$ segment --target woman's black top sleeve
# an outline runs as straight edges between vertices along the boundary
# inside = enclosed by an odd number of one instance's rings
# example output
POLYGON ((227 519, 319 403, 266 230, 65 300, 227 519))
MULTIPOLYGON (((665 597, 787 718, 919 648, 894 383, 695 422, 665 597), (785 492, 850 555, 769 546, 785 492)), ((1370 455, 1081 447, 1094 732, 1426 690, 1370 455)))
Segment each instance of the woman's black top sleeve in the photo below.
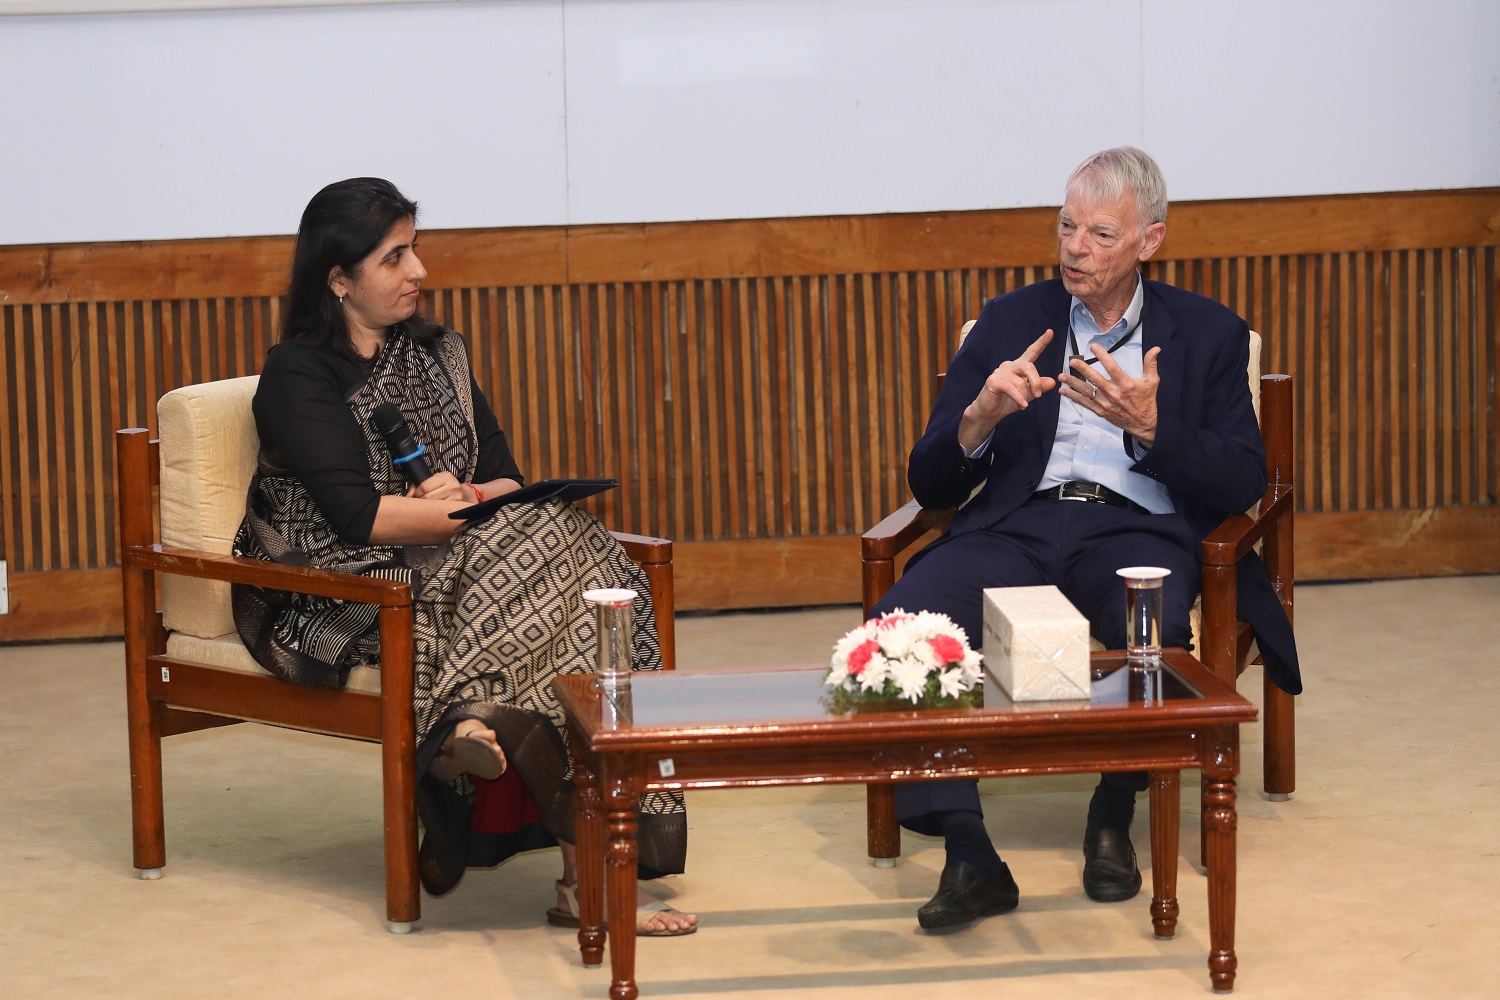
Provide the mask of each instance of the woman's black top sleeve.
POLYGON ((508 445, 507 438, 485 396, 471 375, 471 388, 478 441, 478 459, 474 480, 481 483, 501 479, 511 479, 524 485, 525 481, 508 445))

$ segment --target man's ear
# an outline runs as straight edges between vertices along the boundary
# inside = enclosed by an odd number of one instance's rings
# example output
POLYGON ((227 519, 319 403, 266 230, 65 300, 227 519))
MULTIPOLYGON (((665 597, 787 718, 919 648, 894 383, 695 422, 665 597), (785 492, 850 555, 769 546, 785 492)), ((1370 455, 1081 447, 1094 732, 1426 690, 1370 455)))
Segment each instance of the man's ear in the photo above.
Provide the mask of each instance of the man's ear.
POLYGON ((1150 258, 1160 246, 1166 235, 1166 222, 1160 222, 1149 225, 1146 229, 1141 251, 1138 255, 1138 261, 1144 261, 1150 258))

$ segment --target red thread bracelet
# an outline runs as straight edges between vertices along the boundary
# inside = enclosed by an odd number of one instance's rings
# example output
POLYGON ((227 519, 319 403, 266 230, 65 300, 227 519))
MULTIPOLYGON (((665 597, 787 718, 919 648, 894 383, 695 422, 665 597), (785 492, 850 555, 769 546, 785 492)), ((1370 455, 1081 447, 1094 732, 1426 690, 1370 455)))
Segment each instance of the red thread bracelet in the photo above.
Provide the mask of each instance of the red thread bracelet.
POLYGON ((469 484, 474 493, 476 498, 476 502, 482 502, 484 499, 484 494, 475 484, 469 484))

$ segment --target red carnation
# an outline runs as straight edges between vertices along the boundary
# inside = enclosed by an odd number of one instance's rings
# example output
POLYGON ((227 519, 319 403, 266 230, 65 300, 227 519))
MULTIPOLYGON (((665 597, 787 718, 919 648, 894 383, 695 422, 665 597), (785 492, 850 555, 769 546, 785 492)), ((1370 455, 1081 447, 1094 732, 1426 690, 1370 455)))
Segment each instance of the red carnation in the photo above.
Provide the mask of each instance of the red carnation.
POLYGON ((853 676, 861 675, 871 658, 880 648, 878 643, 873 640, 867 640, 852 651, 848 658, 848 672, 853 676))
POLYGON ((961 662, 964 657, 964 649, 962 644, 952 636, 940 634, 928 639, 930 647, 942 664, 961 662))

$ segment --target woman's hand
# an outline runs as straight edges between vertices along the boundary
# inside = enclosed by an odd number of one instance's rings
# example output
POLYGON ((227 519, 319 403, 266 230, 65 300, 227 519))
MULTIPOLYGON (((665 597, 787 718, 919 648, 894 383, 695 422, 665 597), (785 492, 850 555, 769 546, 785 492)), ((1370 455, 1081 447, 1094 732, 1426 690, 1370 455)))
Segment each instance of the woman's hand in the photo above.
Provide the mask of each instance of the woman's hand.
POLYGON ((472 502, 476 499, 472 488, 462 483, 450 472, 443 471, 434 474, 420 484, 409 486, 406 496, 420 499, 460 501, 472 502))

